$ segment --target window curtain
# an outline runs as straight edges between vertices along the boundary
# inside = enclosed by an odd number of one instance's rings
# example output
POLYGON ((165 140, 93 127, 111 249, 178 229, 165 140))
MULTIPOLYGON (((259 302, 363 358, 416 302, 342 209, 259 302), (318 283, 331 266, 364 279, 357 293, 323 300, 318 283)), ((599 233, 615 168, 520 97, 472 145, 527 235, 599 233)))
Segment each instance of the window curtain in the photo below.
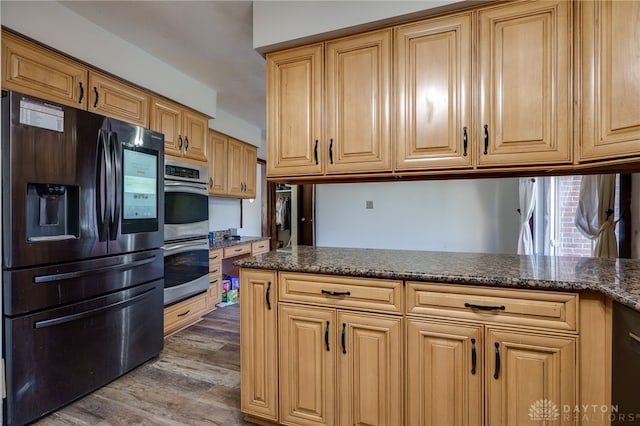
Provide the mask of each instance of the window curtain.
POLYGON ((534 254, 533 243, 533 239, 529 223, 534 211, 536 196, 536 188, 535 179, 531 178, 519 178, 519 202, 520 224, 520 228, 517 247, 517 254, 529 255, 534 254))
POLYGON ((606 175, 587 175, 582 177, 580 189, 579 201, 575 216, 575 225, 582 234, 595 242, 592 252, 593 257, 617 257, 618 253, 615 231, 616 220, 614 220, 616 175, 611 173, 606 175))

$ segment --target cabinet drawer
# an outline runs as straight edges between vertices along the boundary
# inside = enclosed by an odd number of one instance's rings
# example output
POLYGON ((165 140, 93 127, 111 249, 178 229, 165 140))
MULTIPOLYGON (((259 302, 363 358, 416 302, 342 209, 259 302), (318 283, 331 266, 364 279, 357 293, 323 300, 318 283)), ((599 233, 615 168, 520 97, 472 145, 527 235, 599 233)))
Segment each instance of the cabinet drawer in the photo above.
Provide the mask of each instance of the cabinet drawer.
POLYGON ((345 307, 359 309, 402 313, 403 307, 403 290, 402 281, 345 277, 341 276, 317 275, 302 273, 286 273, 280 273, 279 280, 279 295, 281 301, 308 303, 333 307, 345 307))
POLYGON ((251 253, 251 243, 245 243, 247 244, 242 244, 230 247, 228 247, 224 248, 224 258, 227 258, 251 253))
POLYGON ((190 298, 164 309, 164 334, 166 336, 199 321, 202 314, 206 309, 206 301, 207 291, 194 297, 190 298))
POLYGON ((213 250, 213 249, 209 251, 209 261, 210 269, 212 265, 214 265, 218 264, 222 261, 223 255, 223 250, 221 249, 217 249, 213 250))
POLYGON ((269 240, 265 240, 263 241, 253 242, 252 245, 251 251, 252 255, 256 255, 268 252, 270 251, 270 242, 269 240))
POLYGON ((570 331, 577 331, 577 316, 578 294, 546 291, 537 291, 506 289, 414 282, 407 282, 407 314, 418 314, 440 316, 505 324, 549 328, 570 331))
POLYGON ((221 274, 222 268, 221 264, 219 263, 214 263, 212 266, 211 261, 209 265, 209 270, 210 276, 216 276, 221 274))

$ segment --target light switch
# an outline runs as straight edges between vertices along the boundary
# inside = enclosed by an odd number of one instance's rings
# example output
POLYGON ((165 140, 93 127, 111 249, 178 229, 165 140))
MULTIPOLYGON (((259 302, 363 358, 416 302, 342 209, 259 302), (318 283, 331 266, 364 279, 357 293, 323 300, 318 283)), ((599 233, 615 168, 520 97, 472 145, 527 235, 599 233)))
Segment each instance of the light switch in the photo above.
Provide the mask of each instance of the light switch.
POLYGON ((366 209, 373 209, 373 201, 371 200, 367 200, 366 203, 366 209))

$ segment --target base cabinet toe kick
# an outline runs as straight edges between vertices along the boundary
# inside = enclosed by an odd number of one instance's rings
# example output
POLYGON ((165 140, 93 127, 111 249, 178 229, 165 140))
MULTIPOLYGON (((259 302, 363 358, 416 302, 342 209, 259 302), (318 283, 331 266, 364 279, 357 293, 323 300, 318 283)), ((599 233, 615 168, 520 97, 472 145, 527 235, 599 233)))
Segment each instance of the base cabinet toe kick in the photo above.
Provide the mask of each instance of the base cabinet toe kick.
POLYGON ((529 424, 537 421, 563 425, 611 425, 610 417, 582 410, 584 406, 611 407, 611 302, 601 294, 593 292, 568 292, 407 281, 242 268, 240 272, 241 290, 241 401, 246 420, 258 424, 309 425, 442 425, 447 424, 486 425, 529 424))

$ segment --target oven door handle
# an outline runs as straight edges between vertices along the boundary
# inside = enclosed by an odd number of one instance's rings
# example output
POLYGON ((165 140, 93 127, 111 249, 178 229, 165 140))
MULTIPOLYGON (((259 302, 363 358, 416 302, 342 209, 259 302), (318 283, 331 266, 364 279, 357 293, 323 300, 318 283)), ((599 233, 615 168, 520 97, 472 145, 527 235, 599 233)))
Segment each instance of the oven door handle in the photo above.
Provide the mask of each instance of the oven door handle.
POLYGON ((184 242, 175 243, 163 245, 164 255, 166 256, 180 253, 188 251, 199 250, 209 250, 209 245, 208 240, 203 241, 199 240, 200 241, 184 242))
POLYGON ((193 184, 180 182, 166 181, 165 179, 164 186, 165 192, 184 192, 191 193, 199 195, 207 195, 208 193, 206 184, 193 184))

